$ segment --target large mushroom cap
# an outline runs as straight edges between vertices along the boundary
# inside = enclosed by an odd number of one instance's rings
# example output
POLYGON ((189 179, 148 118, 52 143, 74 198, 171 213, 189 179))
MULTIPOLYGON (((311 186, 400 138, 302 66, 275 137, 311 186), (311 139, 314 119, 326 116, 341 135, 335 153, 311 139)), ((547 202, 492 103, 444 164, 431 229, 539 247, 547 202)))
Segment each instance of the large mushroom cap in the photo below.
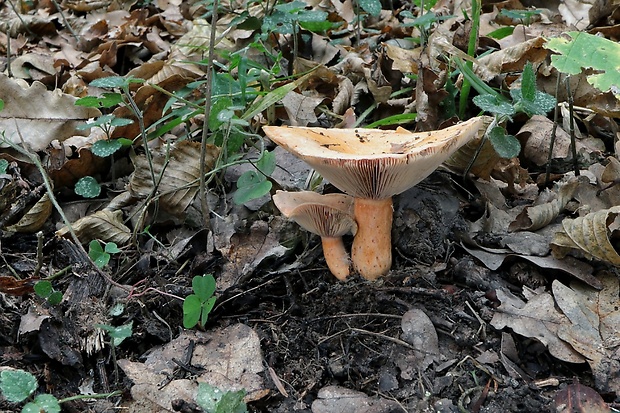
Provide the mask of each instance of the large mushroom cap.
POLYGON ((484 126, 484 117, 476 117, 457 125, 442 130, 418 133, 413 133, 400 128, 395 131, 366 129, 332 129, 301 127, 287 127, 267 126, 263 128, 267 136, 279 145, 305 161, 340 190, 357 198, 376 199, 384 199, 403 192, 424 179, 460 147, 472 139, 476 138, 478 130, 484 126))
POLYGON ((298 223, 301 227, 322 237, 340 237, 350 232, 355 234, 357 227, 353 214, 353 198, 344 194, 328 194, 324 195, 310 191, 293 192, 277 191, 272 197, 276 206, 286 217, 298 223))

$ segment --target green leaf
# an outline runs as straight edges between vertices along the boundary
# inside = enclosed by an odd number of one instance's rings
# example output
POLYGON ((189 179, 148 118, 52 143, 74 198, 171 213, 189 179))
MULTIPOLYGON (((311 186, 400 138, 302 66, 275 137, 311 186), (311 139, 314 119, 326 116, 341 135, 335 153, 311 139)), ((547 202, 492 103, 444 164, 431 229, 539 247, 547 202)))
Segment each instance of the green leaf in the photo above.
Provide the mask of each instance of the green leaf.
POLYGON ((101 188, 99 184, 96 179, 90 176, 80 178, 75 185, 74 189, 75 193, 82 196, 86 198, 93 198, 98 196, 101 192, 101 188))
POLYGON ((525 66, 522 73, 521 80, 521 94, 524 100, 534 102, 536 95, 536 79, 532 64, 529 61, 525 66))
POLYGON ((99 104, 100 100, 98 97, 94 96, 85 96, 85 97, 77 99, 74 104, 77 106, 87 107, 91 107, 96 108, 100 106, 99 104))
POLYGON ((195 294, 203 301, 208 300, 214 293, 216 289, 216 283, 214 277, 210 274, 205 274, 207 275, 193 277, 192 282, 192 288, 195 294))
POLYGON ((381 3, 379 0, 357 0, 361 8, 366 12, 373 16, 378 16, 380 13, 382 8, 381 3))
POLYGON ((193 294, 186 297, 183 303, 183 322, 184 328, 190 329, 197 325, 199 320, 200 320, 202 308, 202 303, 200 299, 197 295, 193 294))
POLYGON ((108 325, 102 324, 95 324, 95 327, 102 329, 108 332, 108 333, 112 339, 112 343, 115 347, 120 345, 126 338, 131 337, 132 333, 133 321, 131 321, 124 325, 116 327, 108 325))
POLYGON ((89 253, 88 251, 89 256, 93 261, 98 268, 102 268, 106 266, 109 262, 111 257, 107 252, 105 252, 100 242, 97 239, 90 241, 89 246, 89 253))
POLYGON ((201 323, 203 326, 207 324, 209 314, 213 308, 216 301, 216 297, 212 297, 206 301, 202 303, 202 310, 201 323))
POLYGON ((34 288, 35 293, 40 297, 46 299, 51 295, 53 291, 53 287, 51 282, 46 280, 42 280, 35 283, 34 288))
POLYGON ((22 410, 22 413, 60 413, 61 409, 58 399, 54 396, 49 394, 42 394, 36 396, 33 402, 31 402, 25 405, 22 410))
POLYGON ((272 183, 266 180, 259 183, 243 187, 237 189, 233 196, 233 200, 236 204, 240 205, 250 201, 254 199, 260 198, 265 195, 269 193, 272 187, 272 183))
POLYGON ((525 113, 529 116, 538 115, 545 115, 555 107, 556 101, 554 97, 543 92, 537 91, 535 93, 535 97, 533 101, 525 100, 522 96, 521 89, 511 89, 510 93, 515 103, 515 109, 525 113))
POLYGON ((9 163, 6 159, 0 159, 0 174, 6 174, 9 163))
POLYGON ((260 158, 256 163, 256 167, 265 175, 269 176, 275 171, 276 165, 276 159, 275 152, 263 151, 260 158))
POLYGON ((0 99, 0 111, 4 109, 5 104, 4 100, 0 99))
POLYGON ((585 32, 568 32, 572 40, 561 37, 551 39, 546 43, 545 47, 560 54, 551 56, 552 65, 561 72, 571 74, 579 74, 582 68, 591 68, 598 72, 587 76, 588 83, 604 92, 612 91, 616 96, 620 94, 620 44, 585 32))
POLYGON ((364 127, 367 128, 376 128, 381 126, 396 125, 408 124, 414 121, 417 117, 417 113, 405 113, 403 114, 393 115, 379 120, 372 123, 364 127))
POLYGON ((134 121, 130 119, 115 117, 110 121, 110 126, 118 127, 122 126, 126 126, 134 123, 134 121))
POLYGON ((113 254, 121 252, 116 243, 112 242, 108 242, 105 246, 104 251, 108 253, 113 254))
POLYGON ((5 370, 0 373, 0 389, 4 397, 11 403, 17 403, 21 402, 30 396, 38 387, 37 379, 32 374, 22 370, 5 370))
POLYGON ((221 125, 225 124, 228 120, 222 119, 219 116, 222 111, 226 111, 229 107, 233 105, 232 99, 228 97, 222 97, 220 98, 214 99, 214 102, 212 106, 209 115, 209 129, 212 131, 219 129, 221 125))
POLYGON ((58 291, 54 291, 47 297, 47 301, 51 306, 58 305, 62 300, 63 296, 62 292, 58 291))
POLYGON ((129 86, 129 81, 123 77, 119 76, 111 76, 109 77, 99 78, 94 80, 90 82, 90 86, 102 88, 123 88, 129 86))
POLYGON ((514 31, 514 26, 505 26, 507 27, 502 27, 491 32, 486 35, 489 37, 499 40, 511 35, 514 31))
POLYGON ((76 106, 92 107, 99 108, 109 108, 119 104, 123 102, 123 96, 119 93, 104 93, 100 96, 88 96, 78 99, 75 103, 76 106))
POLYGON ((502 99, 498 99, 496 95, 484 94, 476 96, 472 99, 474 104, 484 111, 500 116, 505 116, 510 117, 515 114, 515 109, 511 103, 502 99))
POLYGON ((106 138, 101 140, 97 141, 93 144, 91 148, 91 152, 97 156, 102 157, 106 157, 111 155, 117 151, 122 147, 122 143, 117 139, 107 140, 106 138))
POLYGON ((255 101, 246 111, 241 117, 243 120, 250 120, 256 115, 262 112, 276 103, 286 96, 291 91, 298 87, 307 77, 303 76, 293 82, 288 83, 270 92, 261 98, 255 101))
POLYGON ((500 157, 508 159, 516 157, 519 155, 521 148, 520 142, 512 135, 507 135, 505 129, 501 127, 494 127, 489 134, 489 139, 495 150, 500 157))
POLYGON ((246 392, 242 390, 234 392, 231 391, 225 392, 204 382, 200 382, 196 399, 196 403, 207 413, 247 413, 247 408, 243 400, 245 396, 246 392))

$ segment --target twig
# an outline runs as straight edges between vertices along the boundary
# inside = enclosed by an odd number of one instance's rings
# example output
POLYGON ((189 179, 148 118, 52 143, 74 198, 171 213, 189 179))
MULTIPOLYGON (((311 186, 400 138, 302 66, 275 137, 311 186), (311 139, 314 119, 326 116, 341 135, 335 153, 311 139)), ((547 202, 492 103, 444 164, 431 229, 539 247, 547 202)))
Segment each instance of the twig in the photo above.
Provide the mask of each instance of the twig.
POLYGON ((206 229, 210 231, 210 209, 207 202, 206 179, 206 164, 207 142, 209 131, 209 120, 211 108, 212 96, 212 86, 214 65, 213 61, 215 57, 216 25, 217 25, 219 1, 213 0, 210 39, 208 54, 207 72, 206 77, 204 114, 204 121, 202 133, 200 160, 200 183, 199 190, 201 205, 201 210, 203 218, 203 224, 206 229))

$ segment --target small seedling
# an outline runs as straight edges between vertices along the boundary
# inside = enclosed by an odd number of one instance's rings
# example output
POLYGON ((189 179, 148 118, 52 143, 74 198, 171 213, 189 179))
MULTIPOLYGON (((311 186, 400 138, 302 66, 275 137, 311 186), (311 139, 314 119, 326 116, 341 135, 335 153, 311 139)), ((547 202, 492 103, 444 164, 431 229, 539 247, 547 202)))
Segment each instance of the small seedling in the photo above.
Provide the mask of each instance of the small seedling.
POLYGON ((112 242, 104 243, 105 247, 97 240, 92 240, 89 244, 89 256, 97 266, 98 268, 102 268, 106 266, 109 262, 111 258, 111 254, 119 253, 120 251, 116 243, 112 242))
POLYGON ((207 383, 203 382, 199 383, 198 392, 196 398, 196 403, 207 413, 247 413, 247 407, 243 399, 246 393, 244 390, 236 391, 237 392, 229 391, 225 392, 217 388, 212 386, 207 383))
POLYGON ((95 324, 95 327, 99 328, 106 331, 109 335, 112 340, 112 345, 117 348, 125 339, 131 337, 132 333, 133 321, 132 321, 124 325, 116 327, 108 325, 102 324, 95 324))
POLYGON ((56 305, 60 303, 62 299, 62 292, 58 291, 54 289, 51 282, 47 280, 42 280, 35 283, 34 288, 35 293, 40 297, 46 300, 48 304, 52 305, 56 305))
POLYGON ((233 196, 234 203, 242 204, 250 200, 262 197, 271 191, 272 184, 267 178, 275 171, 276 165, 275 152, 264 151, 256 163, 256 170, 250 170, 245 172, 238 178, 237 185, 237 190, 233 196))
POLYGON ((480 94, 473 98, 473 103, 486 112, 492 113, 495 117, 494 125, 489 132, 488 137, 498 155, 504 158, 510 158, 518 156, 521 148, 520 143, 514 136, 507 134, 504 128, 497 125, 511 120, 514 115, 520 112, 529 116, 538 115, 544 115, 555 107, 556 101, 553 96, 537 90, 535 74, 531 63, 527 63, 523 70, 520 87, 510 89, 511 101, 491 88, 474 75, 472 71, 463 64, 459 64, 459 68, 472 85, 480 94))
POLYGON ((210 274, 201 276, 195 276, 192 281, 192 289, 194 293, 185 298, 183 305, 183 324, 185 328, 192 328, 200 322, 201 327, 206 324, 209 315, 215 303, 216 299, 213 295, 216 288, 215 278, 210 274))

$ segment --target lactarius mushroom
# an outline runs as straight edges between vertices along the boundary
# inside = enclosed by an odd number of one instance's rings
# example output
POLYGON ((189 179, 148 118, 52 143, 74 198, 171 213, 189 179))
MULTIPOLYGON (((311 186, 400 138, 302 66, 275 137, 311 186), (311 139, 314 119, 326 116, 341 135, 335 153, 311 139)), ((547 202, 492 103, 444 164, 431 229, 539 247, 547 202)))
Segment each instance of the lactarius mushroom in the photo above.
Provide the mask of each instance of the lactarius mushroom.
POLYGON ((303 228, 321 237, 324 256, 330 270, 338 279, 343 280, 350 274, 350 259, 343 243, 342 236, 350 232, 356 234, 357 227, 353 213, 353 198, 343 194, 329 194, 323 195, 310 191, 293 192, 277 191, 273 198, 276 207, 288 218, 296 222, 303 228))
POLYGON ((391 254, 392 196, 403 192, 421 181, 433 172, 438 166, 463 145, 477 136, 477 132, 483 125, 484 117, 476 117, 457 125, 442 130, 418 133, 413 133, 400 128, 394 131, 362 129, 332 129, 301 127, 285 127, 267 126, 263 128, 267 136, 279 145, 305 161, 336 187, 355 198, 354 212, 358 230, 353 242, 351 257, 354 268, 365 278, 373 280, 386 274, 390 270, 392 259, 391 254))

